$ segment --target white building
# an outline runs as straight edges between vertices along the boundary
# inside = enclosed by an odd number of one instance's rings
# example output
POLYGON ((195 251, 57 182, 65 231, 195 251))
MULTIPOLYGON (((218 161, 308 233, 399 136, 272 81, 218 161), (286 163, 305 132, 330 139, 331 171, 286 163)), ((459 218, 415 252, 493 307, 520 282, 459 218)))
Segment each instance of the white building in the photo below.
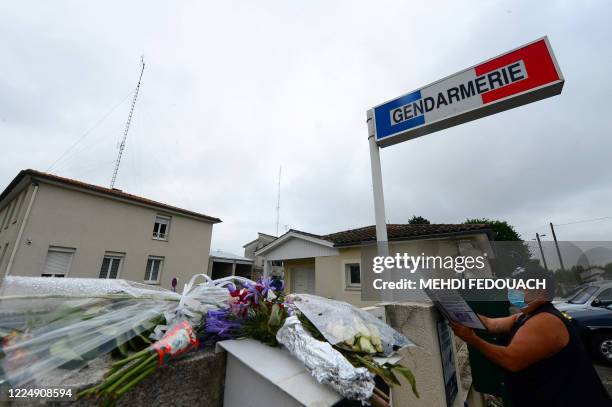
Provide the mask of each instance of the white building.
MULTIPOLYGON (((324 235, 319 235, 291 229, 286 233, 257 251, 255 255, 263 258, 266 272, 271 274, 272 267, 275 262, 282 262, 285 287, 286 292, 310 293, 329 298, 348 302, 357 306, 373 305, 361 299, 361 280, 363 269, 367 270, 368 265, 361 265, 362 251, 376 243, 375 225, 360 228, 342 231, 324 235)), ((489 241, 490 228, 486 224, 438 224, 424 225, 402 224, 387 224, 387 230, 391 255, 405 253, 416 255, 460 256, 469 251, 484 252, 492 252, 489 241)), ((487 273, 490 274, 490 266, 487 261, 487 273)))
MULTIPOLYGON (((258 231, 258 237, 243 246, 244 250, 244 257, 251 259, 253 259, 253 263, 252 278, 255 280, 262 276, 264 271, 264 258, 255 254, 255 253, 278 238, 258 231)), ((282 273, 282 261, 272 263, 271 274, 280 276, 282 273)))
POLYGON ((220 219, 129 194, 124 192, 32 170, 22 170, 0 195, 0 275, 108 278, 118 278, 170 287, 173 279, 177 278, 179 289, 194 274, 207 272, 213 224, 221 222, 220 219))

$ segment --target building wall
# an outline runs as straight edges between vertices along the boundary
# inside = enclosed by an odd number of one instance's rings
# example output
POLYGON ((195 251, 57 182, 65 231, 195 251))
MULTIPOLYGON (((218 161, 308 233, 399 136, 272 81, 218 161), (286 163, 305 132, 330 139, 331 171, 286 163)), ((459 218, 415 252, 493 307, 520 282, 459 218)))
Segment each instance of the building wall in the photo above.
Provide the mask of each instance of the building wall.
POLYGON ((360 307, 374 305, 375 301, 361 301, 361 290, 352 288, 347 288, 345 278, 345 263, 360 263, 361 257, 361 248, 348 248, 346 249, 340 249, 338 256, 317 257, 316 262, 315 285, 317 294, 329 298, 347 302, 360 307))
POLYGON ((276 239, 272 237, 260 234, 259 233, 258 239, 248 245, 244 247, 244 257, 254 260, 253 267, 257 269, 263 269, 264 265, 263 263, 264 261, 263 257, 259 256, 255 256, 255 252, 271 242, 276 239))
MULTIPOLYGON (((361 263, 361 247, 354 247, 350 248, 339 248, 339 255, 318 257, 314 257, 315 277, 315 293, 321 296, 347 302, 360 307, 375 305, 376 301, 361 301, 361 289, 348 288, 345 279, 345 264, 350 263, 361 263)), ((472 236, 463 236, 459 238, 451 238, 408 241, 389 245, 391 255, 398 253, 406 253, 416 256, 420 254, 446 256, 457 256, 461 254, 458 244, 460 241, 464 243, 468 241, 478 246, 482 244, 480 237, 476 235, 472 236)), ((291 268, 297 266, 312 265, 313 259, 285 260, 285 285, 290 291, 291 283, 291 268)), ((370 272, 365 266, 361 264, 361 273, 370 272)), ((484 274, 490 276, 490 270, 488 264, 484 274)))
POLYGON ((139 282, 143 282, 148 256, 164 256, 164 263, 160 278, 160 285, 170 289, 172 278, 177 277, 180 289, 194 273, 206 273, 213 224, 207 222, 140 206, 108 198, 44 183, 41 182, 17 252, 11 275, 41 276, 49 245, 76 249, 68 277, 98 277, 103 258, 107 251, 125 253, 122 268, 118 277, 139 282), (152 235, 155 218, 158 213, 171 216, 168 241, 153 240, 152 235))
MULTIPOLYGON (((291 289, 292 279, 291 281, 292 273, 294 268, 303 267, 310 267, 315 268, 315 258, 308 258, 306 259, 296 259, 288 260, 284 261, 283 265, 284 265, 283 269, 284 273, 283 276, 284 288, 286 293, 290 293, 291 289)), ((315 285, 316 283, 316 274, 315 276, 315 285)))
POLYGON ((12 193, 4 199, 0 207, 0 281, 5 274, 6 270, 15 247, 15 243, 22 223, 26 214, 28 206, 35 188, 29 184, 18 185, 12 193), (10 217, 4 224, 5 215, 9 215, 12 211, 14 216, 10 217), (12 205, 16 205, 13 212, 12 205))

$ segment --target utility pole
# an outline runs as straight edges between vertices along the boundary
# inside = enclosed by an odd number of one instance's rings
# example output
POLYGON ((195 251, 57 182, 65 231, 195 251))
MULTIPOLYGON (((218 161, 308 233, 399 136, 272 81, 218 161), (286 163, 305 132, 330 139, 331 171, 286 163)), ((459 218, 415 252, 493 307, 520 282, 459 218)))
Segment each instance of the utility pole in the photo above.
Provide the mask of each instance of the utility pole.
POLYGON ((550 222, 550 226, 552 234, 556 248, 562 272, 563 271, 565 271, 565 269, 561 254, 558 243, 553 224, 554 223, 550 222))
POLYGON ((125 128, 122 140, 119 146, 119 150, 114 169, 110 186, 111 190, 114 187, 117 177, 119 168, 122 156, 126 143, 126 141, 135 107, 138 96, 145 65, 143 56, 141 56, 141 69, 139 79, 135 91, 131 106, 125 128))
MULTIPOLYGON (((548 269, 541 242, 539 233, 536 233, 536 237, 539 247, 540 252, 545 270, 548 271, 548 269)), ((544 235, 543 235, 541 236, 546 236, 544 235)))

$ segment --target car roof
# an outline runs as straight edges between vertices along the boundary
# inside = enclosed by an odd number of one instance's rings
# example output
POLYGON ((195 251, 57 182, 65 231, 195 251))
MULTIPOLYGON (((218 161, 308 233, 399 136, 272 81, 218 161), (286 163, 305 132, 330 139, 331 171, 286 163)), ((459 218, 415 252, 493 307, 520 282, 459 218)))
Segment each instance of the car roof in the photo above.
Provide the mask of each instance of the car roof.
POLYGON ((604 289, 611 288, 612 288, 612 280, 605 280, 603 281, 598 281, 586 283, 579 285, 575 290, 575 294, 579 294, 577 293, 582 290, 589 287, 593 287, 597 289, 597 293, 598 292, 604 289))

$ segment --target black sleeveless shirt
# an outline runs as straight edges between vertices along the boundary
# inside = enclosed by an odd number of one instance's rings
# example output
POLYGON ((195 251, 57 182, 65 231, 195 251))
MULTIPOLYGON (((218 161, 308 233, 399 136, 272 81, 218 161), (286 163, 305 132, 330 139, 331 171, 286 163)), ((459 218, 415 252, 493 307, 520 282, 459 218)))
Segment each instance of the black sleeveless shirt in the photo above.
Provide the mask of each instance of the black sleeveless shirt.
POLYGON ((509 335, 509 343, 528 319, 540 313, 549 313, 556 316, 564 323, 569 334, 568 344, 556 354, 548 358, 541 360, 518 372, 506 372, 505 384, 514 407, 549 407, 575 407, 582 406, 597 407, 612 406, 612 401, 595 370, 588 354, 584 348, 580 337, 576 329, 568 319, 550 303, 541 306, 530 314, 520 316, 515 323, 509 335))

